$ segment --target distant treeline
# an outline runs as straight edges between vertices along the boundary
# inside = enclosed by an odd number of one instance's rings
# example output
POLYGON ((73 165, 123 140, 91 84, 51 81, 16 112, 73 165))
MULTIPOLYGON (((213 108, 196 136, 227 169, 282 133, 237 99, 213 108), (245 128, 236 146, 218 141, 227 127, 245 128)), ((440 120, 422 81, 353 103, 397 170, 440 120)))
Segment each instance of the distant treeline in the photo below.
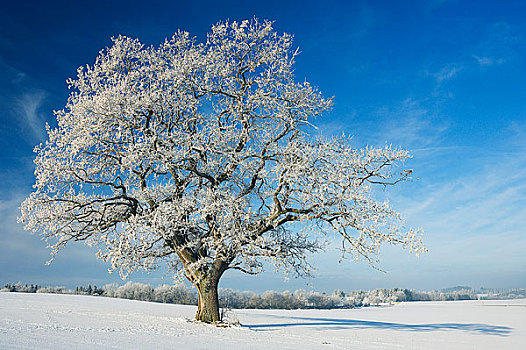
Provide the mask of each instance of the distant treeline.
MULTIPOLYGON (((320 309, 349 308, 389 304, 412 301, 445 301, 462 300, 526 298, 526 289, 515 289, 503 291, 493 290, 484 290, 484 294, 478 293, 469 287, 459 287, 438 291, 424 292, 398 288, 345 292, 338 290, 330 294, 302 290, 278 292, 274 291, 267 291, 261 294, 257 294, 253 292, 224 289, 219 290, 221 307, 240 309, 248 308, 259 309, 298 309, 313 308, 320 309)), ((78 286, 73 290, 62 287, 45 287, 20 283, 14 284, 6 284, 0 292, 53 293, 62 294, 93 295, 154 302, 193 305, 197 305, 197 296, 195 291, 183 285, 161 285, 155 288, 146 284, 131 282, 122 285, 110 284, 100 287, 94 285, 78 286)))
POLYGON ((16 284, 6 284, 0 292, 14 292, 37 293, 67 294, 78 295, 86 295, 103 296, 117 298, 165 303, 197 305, 197 295, 193 290, 183 285, 161 285, 155 288, 149 285, 140 283, 129 282, 121 286, 117 284, 108 284, 98 288, 96 285, 78 286, 73 290, 62 286, 54 287, 23 284, 19 282, 16 284))

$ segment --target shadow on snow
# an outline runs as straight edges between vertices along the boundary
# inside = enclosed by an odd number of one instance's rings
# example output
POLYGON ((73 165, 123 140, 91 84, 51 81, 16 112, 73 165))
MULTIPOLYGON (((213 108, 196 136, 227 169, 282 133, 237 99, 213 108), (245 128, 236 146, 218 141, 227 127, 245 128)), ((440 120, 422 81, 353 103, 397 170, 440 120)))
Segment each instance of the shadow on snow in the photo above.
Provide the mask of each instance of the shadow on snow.
POLYGON ((442 323, 420 324, 408 324, 387 322, 371 321, 348 319, 320 318, 300 317, 287 317, 287 318, 298 322, 284 323, 252 324, 254 325, 244 324, 245 327, 254 330, 269 330, 274 328, 291 327, 295 326, 320 327, 324 329, 387 329, 405 331, 415 331, 419 332, 426 331, 455 330, 468 332, 478 334, 503 336, 507 336, 512 332, 512 327, 491 325, 485 324, 463 323, 442 323))

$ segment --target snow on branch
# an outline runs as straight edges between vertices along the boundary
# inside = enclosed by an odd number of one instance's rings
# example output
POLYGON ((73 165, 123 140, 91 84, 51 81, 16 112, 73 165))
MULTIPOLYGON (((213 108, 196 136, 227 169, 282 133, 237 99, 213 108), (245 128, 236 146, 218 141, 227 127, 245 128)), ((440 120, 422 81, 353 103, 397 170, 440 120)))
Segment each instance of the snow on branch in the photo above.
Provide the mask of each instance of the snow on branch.
POLYGON ((56 112, 58 128, 49 130, 47 142, 36 147, 36 189, 22 204, 20 221, 30 230, 42 232, 55 253, 72 241, 83 241, 100 247, 99 256, 124 274, 140 268, 152 269, 163 261, 182 269, 190 281, 197 281, 204 274, 216 271, 219 276, 229 268, 257 274, 265 259, 300 275, 311 271, 305 255, 321 248, 318 235, 336 233, 342 237, 344 250, 369 261, 383 242, 402 245, 417 253, 423 251, 419 231, 404 229, 400 216, 388 203, 375 201, 370 190, 373 185, 392 185, 411 179, 412 171, 401 168, 402 162, 411 156, 405 151, 390 147, 357 149, 351 147, 348 139, 320 139, 309 134, 315 121, 331 108, 332 100, 324 98, 314 86, 294 82, 293 65, 298 52, 293 46, 291 34, 278 35, 272 28, 272 22, 255 20, 239 22, 221 22, 213 27, 205 43, 199 43, 187 33, 180 31, 157 47, 146 47, 136 39, 120 36, 113 38, 113 45, 101 51, 94 64, 79 68, 77 77, 68 81, 71 93, 64 109, 56 112))

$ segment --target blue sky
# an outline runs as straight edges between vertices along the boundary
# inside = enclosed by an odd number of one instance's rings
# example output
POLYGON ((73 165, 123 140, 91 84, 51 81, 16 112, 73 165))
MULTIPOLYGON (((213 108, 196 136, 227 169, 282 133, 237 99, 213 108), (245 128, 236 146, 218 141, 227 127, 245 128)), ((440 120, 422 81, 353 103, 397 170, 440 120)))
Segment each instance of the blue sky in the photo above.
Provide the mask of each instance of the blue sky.
MULTIPOLYGON (((43 266, 49 255, 43 242, 23 230, 16 222, 20 202, 30 193, 33 181, 32 148, 45 139, 44 124, 54 125, 53 110, 63 108, 68 95, 65 80, 75 75, 77 66, 93 63, 98 51, 110 44, 110 37, 122 34, 139 38, 143 43, 156 45, 180 28, 202 40, 212 24, 225 19, 237 20, 257 18, 275 20, 276 31, 292 33, 301 52, 296 65, 297 81, 306 79, 328 96, 335 96, 334 110, 316 123, 325 135, 343 133, 353 135, 356 146, 393 144, 409 150, 415 156, 408 164, 420 179, 386 192, 379 191, 379 196, 388 198, 406 218, 408 226, 424 228, 427 254, 417 258, 400 248, 385 247, 382 251, 380 267, 387 270, 387 274, 374 270, 362 263, 338 262, 338 254, 331 244, 327 252, 311 257, 318 270, 314 280, 284 280, 282 275, 269 272, 257 277, 247 277, 234 272, 225 275, 220 286, 251 290, 312 288, 325 291, 395 287, 432 289, 456 285, 510 288, 526 286, 526 82, 526 3, 519 1, 304 1, 300 2, 266 1, 248 5, 243 1, 152 1, 146 2, 38 2, 18 1, 3 5, 0 15, 0 174, 0 283, 19 281, 52 285, 101 284, 119 280, 118 276, 107 275, 107 264, 96 260, 93 249, 80 245, 64 250, 51 266, 43 266)), ((171 282, 170 274, 160 273, 131 275, 131 280, 154 284, 171 282)))

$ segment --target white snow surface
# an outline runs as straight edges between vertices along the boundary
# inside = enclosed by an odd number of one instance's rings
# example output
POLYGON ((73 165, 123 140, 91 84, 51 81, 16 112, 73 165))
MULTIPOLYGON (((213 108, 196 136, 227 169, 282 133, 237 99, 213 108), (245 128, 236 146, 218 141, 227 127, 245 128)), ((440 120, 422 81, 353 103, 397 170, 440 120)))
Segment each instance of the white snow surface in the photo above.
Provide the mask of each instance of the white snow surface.
POLYGON ((402 303, 392 306, 336 310, 234 310, 228 315, 231 319, 238 318, 243 327, 219 328, 215 326, 191 322, 197 307, 87 296, 44 294, 0 293, 0 349, 230 349, 463 349, 526 349, 526 300, 431 302, 402 303))

